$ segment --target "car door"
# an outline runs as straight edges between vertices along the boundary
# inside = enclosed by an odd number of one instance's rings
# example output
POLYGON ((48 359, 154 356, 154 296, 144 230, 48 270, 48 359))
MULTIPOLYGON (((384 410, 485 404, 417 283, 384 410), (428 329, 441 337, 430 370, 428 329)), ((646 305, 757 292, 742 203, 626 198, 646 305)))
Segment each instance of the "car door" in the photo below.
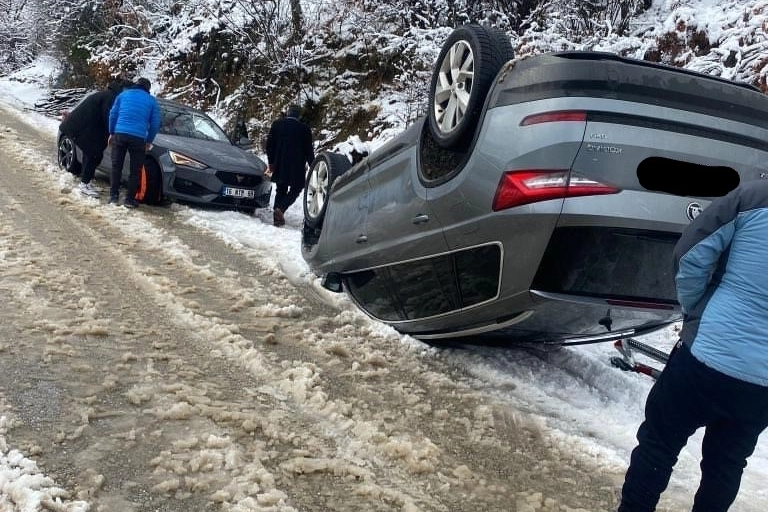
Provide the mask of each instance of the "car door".
POLYGON ((368 181, 369 187, 368 209, 365 230, 365 238, 360 242, 365 244, 369 254, 367 266, 382 266, 427 257, 446 252, 447 247, 441 226, 429 207, 426 196, 427 190, 419 180, 417 170, 417 146, 405 138, 379 150, 376 154, 375 160, 369 159, 368 181))
POLYGON ((365 228, 368 210, 369 186, 367 179, 368 166, 365 162, 361 162, 335 180, 332 187, 322 230, 323 243, 319 244, 314 258, 321 263, 316 266, 316 272, 323 273, 331 269, 335 272, 348 272, 365 266, 368 251, 365 242, 367 238, 365 228))
MULTIPOLYGON (((392 322, 413 321, 446 313, 457 309, 459 302, 452 275, 451 260, 446 254, 447 247, 441 226, 427 204, 425 188, 418 178, 417 167, 417 143, 406 134, 378 150, 368 162, 368 174, 367 215, 364 234, 357 242, 366 247, 366 256, 361 263, 362 270, 347 275, 347 288, 360 305, 374 317, 392 322)), ((415 137, 419 132, 411 130, 415 137)))

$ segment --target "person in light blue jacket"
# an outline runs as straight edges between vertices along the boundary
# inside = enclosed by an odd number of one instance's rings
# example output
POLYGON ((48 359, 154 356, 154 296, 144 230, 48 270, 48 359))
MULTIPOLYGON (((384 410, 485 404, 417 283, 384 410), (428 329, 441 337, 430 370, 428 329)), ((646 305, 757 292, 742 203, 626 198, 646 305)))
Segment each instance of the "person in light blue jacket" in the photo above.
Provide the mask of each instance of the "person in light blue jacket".
POLYGON ((150 94, 151 82, 145 78, 139 78, 136 82, 136 86, 125 90, 118 95, 110 111, 109 120, 109 138, 108 142, 111 146, 112 166, 110 180, 110 203, 118 203, 120 184, 122 180, 122 171, 127 152, 130 158, 128 183, 124 206, 134 208, 138 206, 138 202, 135 198, 139 183, 139 172, 144 163, 146 153, 151 149, 153 141, 159 129, 161 116, 157 100, 150 94))
POLYGON ((632 453, 623 488, 619 512, 653 511, 668 482, 680 451, 697 428, 706 428, 702 444, 701 477, 692 512, 726 512, 737 496, 743 472, 761 434, 768 426, 768 181, 756 180, 743 183, 725 196, 715 199, 683 232, 674 250, 677 296, 684 318, 679 341, 665 368, 648 395, 644 420, 637 433, 638 444, 632 453))

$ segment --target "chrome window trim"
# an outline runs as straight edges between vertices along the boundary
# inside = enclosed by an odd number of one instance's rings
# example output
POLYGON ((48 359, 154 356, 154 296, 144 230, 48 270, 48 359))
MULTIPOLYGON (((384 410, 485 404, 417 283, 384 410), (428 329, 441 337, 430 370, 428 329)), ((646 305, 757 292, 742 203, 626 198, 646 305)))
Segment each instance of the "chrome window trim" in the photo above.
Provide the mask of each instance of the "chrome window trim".
POLYGON ((511 319, 501 322, 496 322, 482 326, 457 331, 453 331, 449 333, 429 334, 411 334, 411 336, 419 340, 440 339, 453 338, 481 334, 505 328, 512 325, 523 321, 530 317, 534 312, 530 310, 520 313, 511 319))

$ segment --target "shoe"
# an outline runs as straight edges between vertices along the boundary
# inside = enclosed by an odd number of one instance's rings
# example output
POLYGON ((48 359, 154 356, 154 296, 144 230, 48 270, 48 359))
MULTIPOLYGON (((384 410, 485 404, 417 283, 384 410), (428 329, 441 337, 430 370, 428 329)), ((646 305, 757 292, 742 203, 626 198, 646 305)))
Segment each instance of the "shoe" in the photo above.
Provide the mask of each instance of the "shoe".
POLYGON ((115 195, 111 196, 108 202, 108 204, 117 204, 119 201, 119 196, 113 196, 115 195))
POLYGON ((139 204, 135 199, 129 198, 125 198, 123 206, 131 209, 138 208, 139 204))
POLYGON ((91 197, 99 197, 99 190, 90 183, 85 183, 81 182, 78 186, 78 189, 81 194, 91 197))
POLYGON ((274 208, 273 215, 273 222, 274 226, 279 227, 283 226, 285 223, 284 215, 283 211, 279 208, 274 208))

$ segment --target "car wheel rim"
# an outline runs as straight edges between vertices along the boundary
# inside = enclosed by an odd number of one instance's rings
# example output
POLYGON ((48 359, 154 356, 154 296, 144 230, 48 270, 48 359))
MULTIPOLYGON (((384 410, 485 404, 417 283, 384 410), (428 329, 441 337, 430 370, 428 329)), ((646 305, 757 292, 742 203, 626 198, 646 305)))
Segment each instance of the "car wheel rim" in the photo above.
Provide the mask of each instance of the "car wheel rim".
POLYGON ((315 219, 320 214, 326 201, 328 185, 328 167, 326 163, 321 160, 313 169, 307 187, 307 194, 306 203, 308 215, 315 219))
POLYGON ((59 145, 58 158, 58 163, 61 168, 68 169, 71 165, 73 158, 73 149, 71 141, 68 139, 63 139, 59 145))
POLYGON ((443 133, 449 133, 458 127, 467 111, 472 89, 474 74, 474 57, 471 47, 467 42, 462 40, 455 43, 449 50, 441 63, 434 94, 434 110, 435 120, 443 133))

